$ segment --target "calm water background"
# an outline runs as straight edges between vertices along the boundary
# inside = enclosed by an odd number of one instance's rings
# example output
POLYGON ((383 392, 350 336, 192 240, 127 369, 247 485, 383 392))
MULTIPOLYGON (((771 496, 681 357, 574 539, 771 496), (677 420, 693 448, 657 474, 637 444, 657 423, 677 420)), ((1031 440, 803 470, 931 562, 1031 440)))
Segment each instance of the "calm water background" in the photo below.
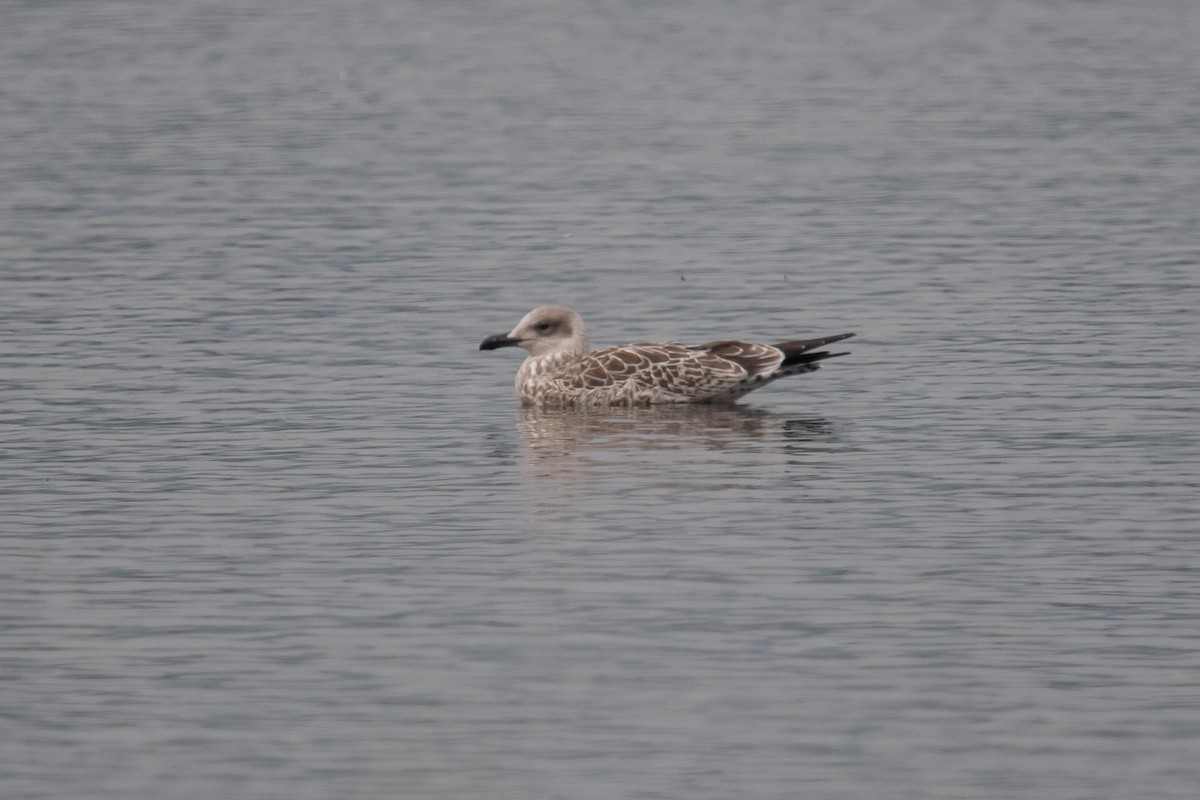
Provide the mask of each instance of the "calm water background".
POLYGON ((1200 425, 1200 7, 1194 2, 550 2, 193 2, 0 2, 0 794, 5 798, 1192 798, 1200 781, 1200 425), (851 357, 748 397, 742 408, 581 415, 520 412, 510 392, 519 354, 475 349, 542 301, 575 305, 601 345, 648 338, 787 337, 858 330, 851 357))

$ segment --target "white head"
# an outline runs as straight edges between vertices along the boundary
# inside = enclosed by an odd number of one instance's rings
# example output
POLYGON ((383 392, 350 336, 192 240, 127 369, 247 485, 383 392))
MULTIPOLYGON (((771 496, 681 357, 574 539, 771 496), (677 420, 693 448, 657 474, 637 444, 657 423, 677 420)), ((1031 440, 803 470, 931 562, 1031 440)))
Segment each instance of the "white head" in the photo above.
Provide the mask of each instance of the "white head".
POLYGON ((508 346, 518 346, 529 352, 532 357, 539 357, 554 354, 572 355, 586 353, 590 349, 586 332, 581 317, 569 308, 554 306, 541 306, 529 312, 509 333, 490 336, 481 343, 480 350, 492 350, 508 346))

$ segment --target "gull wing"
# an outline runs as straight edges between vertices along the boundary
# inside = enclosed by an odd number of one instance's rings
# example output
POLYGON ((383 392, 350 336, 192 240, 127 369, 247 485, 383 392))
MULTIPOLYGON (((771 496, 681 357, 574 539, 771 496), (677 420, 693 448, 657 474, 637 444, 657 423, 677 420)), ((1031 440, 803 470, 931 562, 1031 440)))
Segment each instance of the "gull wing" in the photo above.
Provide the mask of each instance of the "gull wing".
POLYGON ((700 402, 725 395, 758 376, 768 377, 782 363, 784 356, 781 350, 770 346, 728 340, 693 346, 676 343, 637 343, 593 351, 577 366, 576 385, 583 389, 601 389, 632 381, 637 395, 653 395, 656 402, 700 402))

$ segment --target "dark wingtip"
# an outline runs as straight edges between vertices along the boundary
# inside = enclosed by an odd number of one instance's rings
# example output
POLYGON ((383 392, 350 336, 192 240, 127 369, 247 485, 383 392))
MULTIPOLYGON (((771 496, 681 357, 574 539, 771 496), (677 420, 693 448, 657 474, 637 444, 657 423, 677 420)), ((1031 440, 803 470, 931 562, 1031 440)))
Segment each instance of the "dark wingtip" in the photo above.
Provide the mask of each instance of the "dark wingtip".
POLYGON ((806 340, 798 340, 781 342, 774 345, 776 347, 785 350, 790 350, 796 352, 801 352, 830 344, 847 339, 852 338, 858 334, 852 332, 839 334, 806 340))
POLYGON ((780 366, 785 367, 803 364, 811 364, 829 358, 848 355, 849 351, 833 353, 827 351, 811 352, 816 348, 847 339, 857 335, 851 332, 809 340, 785 342, 774 345, 784 353, 784 359, 780 366))

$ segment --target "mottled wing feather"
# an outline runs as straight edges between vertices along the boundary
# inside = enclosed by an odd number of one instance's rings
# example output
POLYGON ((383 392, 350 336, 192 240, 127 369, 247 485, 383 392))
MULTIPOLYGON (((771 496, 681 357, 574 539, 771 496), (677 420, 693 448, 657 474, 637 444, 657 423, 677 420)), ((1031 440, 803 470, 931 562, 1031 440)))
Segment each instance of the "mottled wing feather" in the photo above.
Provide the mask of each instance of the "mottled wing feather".
POLYGON ((782 352, 769 346, 733 341, 720 341, 696 347, 677 343, 638 343, 594 351, 572 370, 574 377, 571 383, 583 390, 603 389, 632 382, 633 395, 640 397, 653 396, 654 402, 673 401, 701 401, 725 395, 758 375, 766 376, 782 362, 782 352))
POLYGON ((701 346, 714 355, 733 362, 742 367, 750 378, 776 371, 783 359, 783 354, 777 347, 734 340, 719 340, 701 346))
POLYGON ((585 358, 579 368, 579 383, 581 388, 592 389, 610 387, 628 380, 653 363, 643 351, 635 346, 613 347, 595 351, 585 358))

